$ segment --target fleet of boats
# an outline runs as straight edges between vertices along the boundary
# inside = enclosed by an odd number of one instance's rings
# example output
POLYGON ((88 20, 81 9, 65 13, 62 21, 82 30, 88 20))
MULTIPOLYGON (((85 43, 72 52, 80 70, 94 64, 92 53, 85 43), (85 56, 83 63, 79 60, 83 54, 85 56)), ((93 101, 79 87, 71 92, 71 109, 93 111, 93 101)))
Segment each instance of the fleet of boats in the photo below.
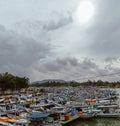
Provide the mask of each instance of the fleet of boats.
POLYGON ((104 88, 92 87, 86 87, 80 86, 78 87, 48 87, 44 89, 44 92, 40 92, 41 89, 36 87, 33 89, 31 88, 28 92, 24 93, 19 93, 15 95, 2 95, 0 98, 0 125, 3 126, 49 126, 60 126, 65 125, 75 120, 80 119, 84 119, 105 118, 120 118, 120 110, 119 103, 117 103, 116 99, 117 99, 119 95, 115 90, 108 88, 102 89, 104 88), (37 90, 36 94, 35 90, 37 90))

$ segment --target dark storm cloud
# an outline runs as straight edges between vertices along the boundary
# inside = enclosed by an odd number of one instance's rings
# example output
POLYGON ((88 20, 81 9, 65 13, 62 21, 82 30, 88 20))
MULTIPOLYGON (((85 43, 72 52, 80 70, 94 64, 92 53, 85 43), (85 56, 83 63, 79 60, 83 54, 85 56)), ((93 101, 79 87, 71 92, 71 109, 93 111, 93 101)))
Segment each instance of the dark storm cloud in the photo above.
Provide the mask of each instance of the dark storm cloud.
MULTIPOLYGON (((16 71, 16 67, 19 68, 25 69, 29 67, 33 64, 41 59, 46 57, 49 54, 50 50, 50 46, 39 40, 40 41, 37 41, 30 37, 28 37, 18 34, 14 31, 7 30, 4 26, 0 26, 0 60, 1 58, 0 63, 1 68, 6 68, 10 66, 11 67, 12 71, 16 71), (14 66, 14 68, 12 67, 11 66, 14 66)), ((5 72, 8 69, 4 69, 5 72)), ((9 69, 10 71, 10 68, 9 69)))
MULTIPOLYGON (((49 34, 50 29, 51 31, 56 29, 56 30, 70 23, 71 23, 71 17, 66 17, 62 16, 58 18, 57 19, 43 22, 44 21, 33 21, 17 22, 14 26, 14 30, 9 30, 4 27, 5 26, 0 25, 0 56, 1 60, 0 64, 2 68, 1 67, 1 72, 6 72, 4 71, 12 72, 19 75, 26 74, 26 76, 30 77, 33 79, 34 77, 30 75, 33 75, 36 67, 37 67, 39 61, 44 58, 47 63, 47 56, 51 55, 51 53, 54 49, 50 43, 51 41, 51 37, 49 34), (50 22, 54 21, 53 22, 53 23, 50 22)), ((52 71, 55 67, 55 65, 53 65, 49 63, 50 64, 45 65, 45 67, 49 70, 47 71, 52 71)), ((75 60, 73 63, 70 64, 75 64, 75 60)), ((56 66, 56 70, 58 67, 59 66, 56 66)))
POLYGON ((86 57, 83 61, 82 68, 85 69, 93 69, 97 67, 95 63, 91 60, 87 58, 86 57))
POLYGON ((50 71, 54 71, 58 72, 62 70, 68 70, 70 66, 72 68, 73 67, 77 67, 79 64, 78 60, 75 58, 67 57, 65 58, 58 58, 51 62, 46 63, 45 66, 46 70, 50 71))
POLYGON ((84 78, 90 76, 91 73, 94 77, 96 73, 96 71, 100 68, 91 60, 86 58, 82 61, 80 61, 76 58, 70 57, 66 57, 64 58, 58 59, 58 58, 54 60, 46 62, 46 63, 41 64, 37 67, 37 71, 38 69, 40 73, 41 74, 45 73, 46 74, 46 78, 50 78, 51 76, 57 78, 62 78, 66 79, 65 78, 69 80, 73 79, 77 79, 77 80, 81 78, 84 78))
POLYGON ((59 58, 58 60, 58 58, 54 60, 41 63, 38 65, 37 66, 36 71, 38 71, 39 75, 45 79, 49 78, 53 78, 69 80, 76 80, 80 81, 93 80, 97 80, 102 79, 100 80, 106 81, 110 80, 111 81, 115 81, 117 76, 117 80, 118 79, 118 75, 120 75, 120 68, 112 66, 111 62, 105 62, 106 64, 102 67, 92 59, 86 58, 85 58, 82 60, 78 60, 77 58, 69 57, 59 58), (47 76, 44 76, 45 75, 47 76))

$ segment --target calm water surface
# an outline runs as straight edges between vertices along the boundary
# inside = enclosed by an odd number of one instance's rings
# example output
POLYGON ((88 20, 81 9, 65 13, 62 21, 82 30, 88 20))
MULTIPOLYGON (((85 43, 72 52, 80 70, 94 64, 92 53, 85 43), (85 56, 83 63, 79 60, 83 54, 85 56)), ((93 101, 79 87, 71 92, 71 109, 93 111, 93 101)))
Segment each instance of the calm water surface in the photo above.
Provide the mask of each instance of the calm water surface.
MULTIPOLYGON (((113 118, 106 118, 108 119, 104 118, 100 118, 98 119, 96 118, 92 120, 81 120, 77 121, 72 124, 69 124, 69 126, 120 126, 120 118, 115 119, 113 118)), ((116 89, 117 93, 119 93, 120 94, 120 89, 116 89)), ((119 103, 120 105, 120 95, 119 97, 118 101, 119 103)))
POLYGON ((120 119, 104 119, 102 118, 100 119, 86 120, 80 120, 76 122, 72 123, 74 124, 69 124, 69 126, 120 126, 120 119))

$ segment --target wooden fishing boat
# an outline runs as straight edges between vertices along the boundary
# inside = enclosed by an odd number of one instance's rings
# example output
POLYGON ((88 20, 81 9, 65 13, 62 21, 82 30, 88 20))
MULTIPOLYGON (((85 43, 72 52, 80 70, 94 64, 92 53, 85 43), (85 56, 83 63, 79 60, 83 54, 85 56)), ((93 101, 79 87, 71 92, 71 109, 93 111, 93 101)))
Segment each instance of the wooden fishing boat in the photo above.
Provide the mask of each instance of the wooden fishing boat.
POLYGON ((5 99, 6 98, 0 98, 0 102, 3 102, 5 99))
POLYGON ((97 117, 106 118, 119 118, 120 117, 120 113, 113 112, 111 113, 107 112, 109 113, 105 113, 101 112, 103 113, 99 113, 98 112, 97 117))
POLYGON ((7 118, 8 117, 11 119, 16 119, 16 120, 20 119, 20 117, 16 115, 12 114, 8 113, 10 114, 7 114, 7 118))
POLYGON ((3 126, 29 126, 30 122, 26 119, 18 119, 20 120, 11 119, 7 117, 0 117, 0 125, 3 126))
POLYGON ((82 110, 84 111, 79 111, 78 114, 80 117, 80 119, 92 119, 94 116, 95 118, 96 112, 91 110, 90 111, 88 110, 82 110))

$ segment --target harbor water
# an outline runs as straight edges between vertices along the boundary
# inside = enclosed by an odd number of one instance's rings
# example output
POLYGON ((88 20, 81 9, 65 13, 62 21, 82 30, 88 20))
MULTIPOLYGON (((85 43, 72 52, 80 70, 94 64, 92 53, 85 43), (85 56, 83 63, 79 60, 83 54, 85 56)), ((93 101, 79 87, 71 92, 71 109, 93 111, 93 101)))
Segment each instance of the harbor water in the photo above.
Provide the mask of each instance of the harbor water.
MULTIPOLYGON (((69 126, 120 126, 120 118, 115 119, 117 118, 95 118, 91 120, 81 120, 77 121, 72 124, 69 124, 69 126)), ((120 94, 120 89, 116 89, 117 93, 119 93, 120 94)), ((120 106, 120 95, 118 101, 119 103, 120 106)))
POLYGON ((81 120, 77 121, 72 124, 69 124, 69 126, 120 126, 120 119, 112 119, 114 118, 111 119, 107 118, 109 119, 105 119, 101 118, 102 119, 98 118, 100 119, 85 120, 81 120))

